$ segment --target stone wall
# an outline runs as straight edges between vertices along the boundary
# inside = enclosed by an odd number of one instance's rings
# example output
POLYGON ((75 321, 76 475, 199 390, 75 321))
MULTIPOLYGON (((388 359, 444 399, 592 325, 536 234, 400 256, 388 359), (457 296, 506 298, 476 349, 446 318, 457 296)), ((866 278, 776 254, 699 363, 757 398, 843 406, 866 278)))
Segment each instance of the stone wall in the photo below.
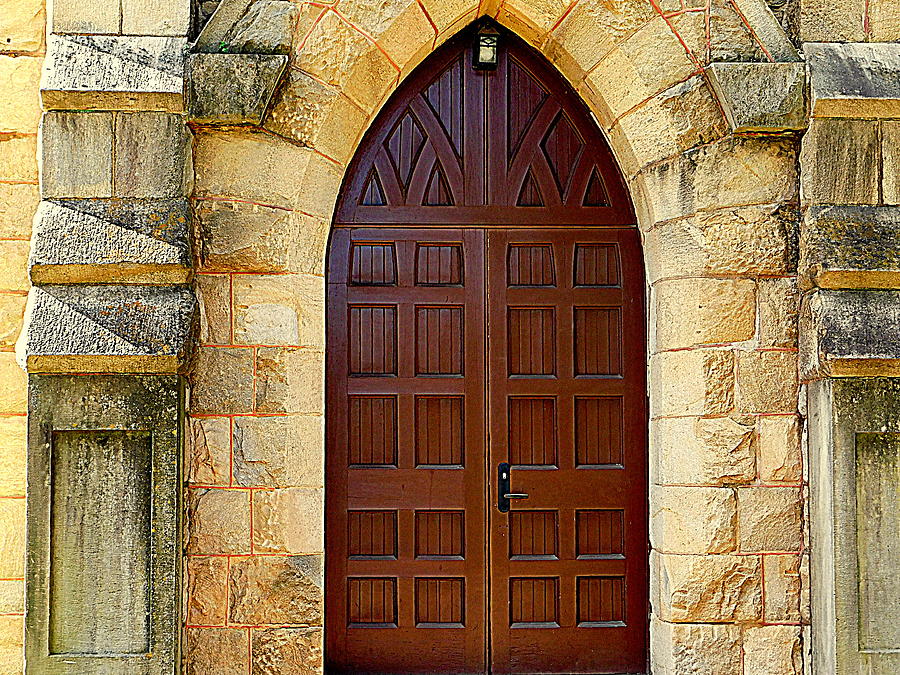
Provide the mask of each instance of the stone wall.
POLYGON ((23 666, 25 529, 26 377, 15 361, 14 345, 21 328, 29 285, 27 263, 32 218, 38 203, 37 133, 40 116, 39 79, 45 46, 44 35, 45 17, 43 0, 19 0, 5 4, 0 14, 0 148, 0 674, 20 674, 23 666))
POLYGON ((801 0, 796 28, 800 42, 888 42, 900 40, 900 5, 894 0, 801 0))

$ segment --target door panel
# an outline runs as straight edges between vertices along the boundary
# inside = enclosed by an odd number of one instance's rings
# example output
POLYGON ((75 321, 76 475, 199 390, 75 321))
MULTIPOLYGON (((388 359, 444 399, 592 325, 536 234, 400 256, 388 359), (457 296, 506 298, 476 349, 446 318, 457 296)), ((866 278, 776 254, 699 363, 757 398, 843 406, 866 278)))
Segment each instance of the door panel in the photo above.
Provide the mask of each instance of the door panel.
POLYGON ((486 635, 485 493, 483 235, 480 230, 342 230, 334 231, 329 274, 328 429, 328 561, 326 599, 327 648, 330 672, 431 672, 470 673, 485 671, 486 635))
POLYGON ((538 230, 492 230, 488 232, 489 429, 491 466, 510 463, 510 491, 529 495, 512 501, 508 514, 497 509, 499 484, 492 485, 490 540, 491 665, 493 673, 614 673, 642 671, 647 620, 646 586, 647 574, 645 397, 642 283, 636 231, 620 229, 564 231, 538 230))

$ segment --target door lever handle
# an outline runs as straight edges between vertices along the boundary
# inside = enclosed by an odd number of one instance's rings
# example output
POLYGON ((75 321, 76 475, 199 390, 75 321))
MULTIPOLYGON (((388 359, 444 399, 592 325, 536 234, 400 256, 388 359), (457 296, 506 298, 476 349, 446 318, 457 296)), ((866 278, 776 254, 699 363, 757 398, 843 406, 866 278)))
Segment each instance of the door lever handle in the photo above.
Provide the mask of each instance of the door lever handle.
POLYGON ((500 512, 505 513, 510 510, 510 500, 515 499, 526 499, 530 496, 526 493, 517 493, 511 492, 511 476, 510 465, 507 463, 501 463, 498 467, 498 472, 497 476, 498 484, 498 502, 497 507, 500 512))

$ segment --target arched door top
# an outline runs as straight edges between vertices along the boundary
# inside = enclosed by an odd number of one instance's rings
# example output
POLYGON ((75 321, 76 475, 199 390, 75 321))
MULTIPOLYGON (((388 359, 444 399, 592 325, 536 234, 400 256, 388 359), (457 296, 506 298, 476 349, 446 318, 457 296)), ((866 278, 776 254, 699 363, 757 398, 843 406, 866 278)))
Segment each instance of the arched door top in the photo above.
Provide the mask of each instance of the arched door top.
POLYGON ((416 223, 583 225, 631 225, 635 219, 624 184, 608 144, 585 106, 556 71, 512 33, 502 30, 500 59, 496 71, 472 69, 468 52, 475 28, 470 28, 453 39, 432 57, 433 67, 418 70, 400 87, 367 134, 348 173, 336 216, 336 224, 416 223))

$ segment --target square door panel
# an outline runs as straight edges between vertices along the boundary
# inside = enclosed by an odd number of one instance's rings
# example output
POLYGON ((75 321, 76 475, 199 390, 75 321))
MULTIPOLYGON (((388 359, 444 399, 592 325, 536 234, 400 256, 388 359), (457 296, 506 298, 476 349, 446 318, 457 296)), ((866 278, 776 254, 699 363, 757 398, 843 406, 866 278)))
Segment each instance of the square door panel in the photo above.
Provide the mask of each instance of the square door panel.
POLYGON ((397 511, 357 511, 348 511, 348 551, 351 559, 396 559, 397 553, 397 511))
POLYGON ((416 284, 422 286, 462 286, 464 282, 464 262, 462 244, 423 244, 419 243, 416 248, 416 284))
POLYGON ((348 585, 348 626, 353 627, 374 627, 395 628, 397 624, 397 586, 395 578, 375 577, 351 577, 347 579, 348 585))
POLYGON ((597 376, 606 377, 622 375, 621 308, 587 307, 574 307, 574 356, 576 376, 597 376))
POLYGON ((554 511, 517 510, 509 512, 509 552, 511 560, 552 560, 558 558, 558 514, 554 511))
POLYGON ((581 559, 595 559, 624 558, 624 512, 620 509, 576 510, 576 556, 581 559))
POLYGON ((556 285, 556 277, 553 253, 553 248, 551 244, 510 244, 507 256, 507 282, 510 287, 551 287, 556 285))
POLYGON ((351 285, 370 286, 389 286, 396 285, 397 278, 395 249, 393 243, 353 243, 351 251, 351 268, 350 281, 351 285))
POLYGON ((623 576, 585 576, 577 578, 577 620, 580 627, 620 626, 625 624, 625 580, 623 576))
POLYGON ((510 376, 554 376, 556 372, 556 321, 554 307, 510 307, 508 310, 507 325, 508 372, 510 376))
POLYGON ((621 285, 621 280, 619 266, 618 246, 613 243, 596 243, 594 244, 577 244, 575 249, 574 282, 575 287, 617 287, 621 285))
POLYGON ((621 397, 575 397, 575 434, 576 466, 583 468, 614 468, 622 467, 624 460, 623 404, 621 397))
POLYGON ((415 310, 416 318, 416 371, 417 375, 436 376, 462 376, 464 372, 464 311, 462 306, 417 306, 415 310))
POLYGON ((556 419, 556 401, 552 398, 513 397, 508 399, 508 435, 509 463, 515 466, 556 466, 558 459, 557 420, 556 419))
POLYGON ((349 313, 349 358, 350 374, 358 376, 382 376, 397 375, 397 326, 396 307, 392 305, 385 306, 367 305, 350 305, 348 309, 349 313))
POLYGON ((415 578, 416 626, 422 628, 462 628, 465 624, 465 589, 464 578, 415 578))
POLYGON ((415 512, 415 554, 417 558, 426 559, 448 558, 457 559, 464 559, 465 525, 464 511, 455 510, 437 510, 429 511, 424 510, 415 512))
POLYGON ((463 397, 431 396, 416 396, 415 401, 415 422, 416 466, 427 468, 461 468, 464 463, 464 448, 463 397))
POLYGON ((545 628, 559 628, 559 579, 554 577, 510 578, 510 627, 545 628))
POLYGON ((348 462, 351 467, 395 467, 397 463, 397 400, 395 396, 378 397, 374 396, 349 396, 348 437, 349 454, 348 462))

